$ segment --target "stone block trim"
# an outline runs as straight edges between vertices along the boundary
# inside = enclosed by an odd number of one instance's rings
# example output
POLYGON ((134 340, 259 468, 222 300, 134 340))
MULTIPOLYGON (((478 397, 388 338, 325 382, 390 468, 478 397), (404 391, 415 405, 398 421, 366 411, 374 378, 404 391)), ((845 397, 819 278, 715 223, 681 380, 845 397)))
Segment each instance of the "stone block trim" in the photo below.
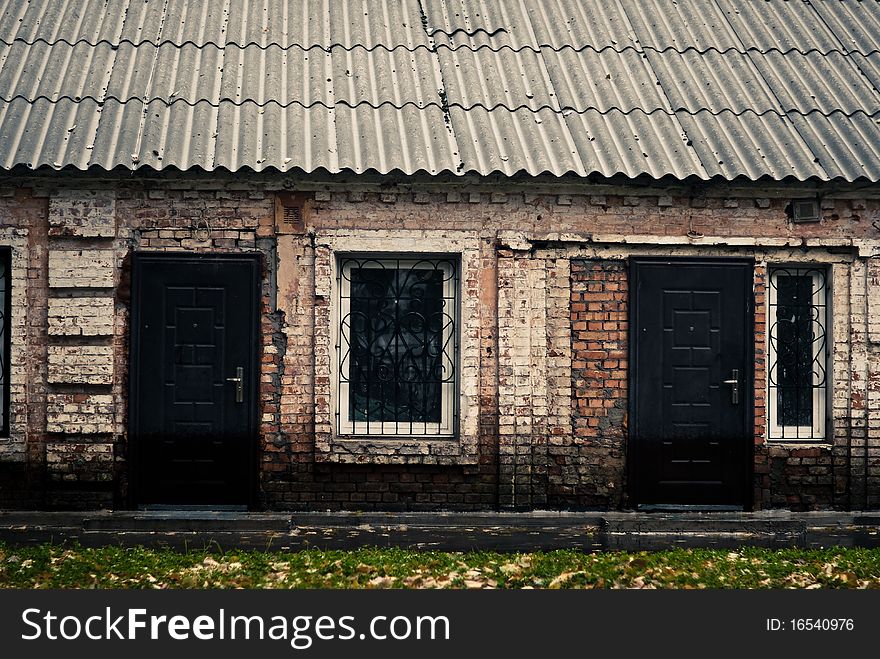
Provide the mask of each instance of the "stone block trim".
POLYGON ((113 396, 109 394, 101 395, 93 395, 81 393, 68 394, 50 393, 47 397, 47 432, 81 435, 104 434, 112 433, 114 429, 114 411, 113 396))
POLYGON ((876 509, 880 504, 880 258, 875 257, 867 260, 867 334, 868 338, 867 361, 866 423, 867 427, 865 488, 866 492, 865 502, 868 509, 876 509))
POLYGON ((48 331, 50 335, 67 336, 109 336, 113 334, 114 302, 112 298, 90 297, 77 297, 75 298, 49 298, 48 303, 48 331))
POLYGON ((627 429, 628 315, 628 271, 624 260, 574 260, 571 264, 571 320, 573 437, 569 446, 564 443, 551 445, 551 500, 557 505, 572 505, 618 509, 623 501, 625 482, 625 460, 627 429))
POLYGON ((111 288, 114 284, 115 257, 112 249, 62 249, 58 248, 49 251, 49 288, 111 288))
POLYGON ((871 336, 872 324, 871 314, 872 300, 876 295, 876 264, 872 258, 852 263, 849 271, 850 343, 849 384, 849 398, 846 412, 848 423, 846 434, 848 438, 846 459, 848 482, 848 499, 851 508, 864 509, 875 507, 880 499, 876 486, 880 480, 880 418, 878 418, 877 405, 880 400, 880 353, 871 336))
POLYGON ((546 503, 546 486, 541 483, 546 474, 547 418, 549 414, 547 367, 547 270, 545 259, 531 258, 529 254, 500 249, 498 264, 498 374, 499 490, 499 505, 503 507, 525 508, 546 503))
POLYGON ((556 459, 565 455, 566 448, 572 446, 573 410, 572 400, 573 392, 572 363, 573 359, 571 309, 571 261, 566 258, 547 259, 547 375, 549 402, 544 461, 546 474, 539 481, 544 490, 545 503, 549 503, 555 486, 560 484, 554 471, 556 459))
POLYGON ((72 384, 111 385, 113 376, 113 348, 109 346, 48 346, 48 379, 49 383, 72 384))
POLYGON ((112 467, 114 459, 114 449, 112 443, 76 441, 68 442, 49 442, 46 447, 46 459, 49 478, 56 481, 87 482, 111 482, 114 476, 112 467))
POLYGON ((69 236, 85 238, 113 238, 115 234, 116 211, 115 204, 115 191, 92 191, 61 189, 49 199, 49 236, 69 236))
POLYGON ((203 237, 194 229, 149 229, 139 232, 139 248, 159 251, 178 251, 182 250, 205 251, 253 251, 257 249, 257 232, 253 229, 232 228, 232 229, 212 227, 203 237))

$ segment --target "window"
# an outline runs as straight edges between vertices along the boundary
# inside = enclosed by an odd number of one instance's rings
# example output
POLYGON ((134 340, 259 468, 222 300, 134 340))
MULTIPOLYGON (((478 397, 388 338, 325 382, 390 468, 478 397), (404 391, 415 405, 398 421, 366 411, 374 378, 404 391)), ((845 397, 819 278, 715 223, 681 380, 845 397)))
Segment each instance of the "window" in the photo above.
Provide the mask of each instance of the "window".
POLYGON ((0 249, 0 436, 9 437, 10 389, 9 385, 10 371, 10 335, 11 331, 10 322, 11 299, 10 295, 11 251, 7 249, 0 249))
POLYGON ((803 266, 775 267, 770 268, 768 308, 769 312, 768 425, 770 439, 818 441, 826 438, 828 359, 827 269, 821 267, 803 266))
POLYGON ((337 379, 336 414, 339 435, 424 436, 453 436, 457 427, 458 292, 459 288, 457 260, 450 257, 418 257, 402 258, 367 256, 344 256, 339 259, 337 274, 339 301, 338 339, 336 349, 337 379))

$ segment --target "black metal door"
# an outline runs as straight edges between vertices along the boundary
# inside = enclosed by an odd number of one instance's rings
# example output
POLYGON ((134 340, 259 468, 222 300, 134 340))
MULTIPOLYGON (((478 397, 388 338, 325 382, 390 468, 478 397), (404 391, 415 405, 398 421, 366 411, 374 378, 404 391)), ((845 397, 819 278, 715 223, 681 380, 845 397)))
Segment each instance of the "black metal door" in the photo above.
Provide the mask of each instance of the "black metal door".
POLYGON ((136 254, 133 258, 130 396, 130 433, 132 448, 134 498, 137 504, 201 505, 247 505, 251 497, 257 432, 257 372, 259 260, 255 255, 172 255, 136 254))
POLYGON ((726 260, 669 261, 633 260, 631 271, 631 400, 630 447, 635 503, 653 505, 748 506, 753 413, 752 359, 753 349, 752 262, 726 260))

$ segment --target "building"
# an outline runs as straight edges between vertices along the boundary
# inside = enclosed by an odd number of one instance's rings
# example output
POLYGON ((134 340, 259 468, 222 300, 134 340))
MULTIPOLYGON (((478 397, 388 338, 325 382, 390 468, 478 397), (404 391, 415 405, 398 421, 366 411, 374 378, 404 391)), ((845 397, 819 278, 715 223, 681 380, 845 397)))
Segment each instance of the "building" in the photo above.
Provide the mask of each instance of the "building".
POLYGON ((687 0, 521 0, 288 0, 84 0, 29 3, 7 0, 0 15, 0 214, 3 408, 0 447, 0 506, 49 509, 188 505, 266 509, 486 510, 543 508, 604 509, 667 506, 711 508, 870 509, 880 505, 880 9, 875 2, 687 0))

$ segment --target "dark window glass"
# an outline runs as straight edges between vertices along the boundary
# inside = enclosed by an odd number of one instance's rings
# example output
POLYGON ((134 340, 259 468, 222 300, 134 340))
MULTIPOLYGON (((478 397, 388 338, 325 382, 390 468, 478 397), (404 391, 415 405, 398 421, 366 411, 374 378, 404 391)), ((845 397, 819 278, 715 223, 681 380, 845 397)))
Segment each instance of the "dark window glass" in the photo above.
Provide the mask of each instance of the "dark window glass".
POLYGON ((777 277, 777 330, 778 342, 776 354, 777 362, 778 407, 781 424, 787 426, 812 426, 813 420, 813 381, 814 343, 812 294, 813 277, 781 275, 777 277))

